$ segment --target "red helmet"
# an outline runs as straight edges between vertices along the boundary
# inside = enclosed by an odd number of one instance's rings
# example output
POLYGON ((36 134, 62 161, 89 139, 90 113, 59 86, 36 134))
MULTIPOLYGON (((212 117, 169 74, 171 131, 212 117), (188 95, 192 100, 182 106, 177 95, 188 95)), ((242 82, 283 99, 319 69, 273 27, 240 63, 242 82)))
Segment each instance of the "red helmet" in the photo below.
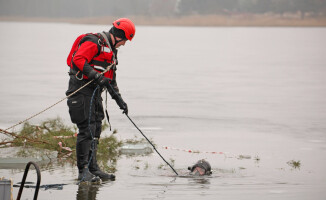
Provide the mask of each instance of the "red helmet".
POLYGON ((115 28, 123 30, 125 33, 125 37, 129 40, 131 41, 135 34, 135 27, 134 23, 130 20, 126 18, 121 18, 113 22, 113 24, 115 28))

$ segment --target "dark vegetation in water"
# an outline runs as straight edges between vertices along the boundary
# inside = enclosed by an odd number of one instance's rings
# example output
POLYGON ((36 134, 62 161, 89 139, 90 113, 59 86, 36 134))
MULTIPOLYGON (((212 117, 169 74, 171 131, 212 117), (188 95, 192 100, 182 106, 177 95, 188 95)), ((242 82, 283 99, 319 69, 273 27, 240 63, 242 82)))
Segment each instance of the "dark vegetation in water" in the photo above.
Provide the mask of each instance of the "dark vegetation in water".
POLYGON ((295 160, 291 160, 286 163, 294 169, 300 169, 301 165, 301 164, 300 160, 296 161, 295 160))
MULTIPOLYGON (((49 119, 40 123, 40 125, 33 125, 27 122, 23 124, 22 129, 17 133, 10 133, 12 139, 5 139, 0 142, 0 147, 29 147, 29 148, 24 148, 20 151, 18 156, 31 156, 27 151, 30 147, 40 149, 54 151, 58 151, 58 162, 63 161, 64 164, 68 162, 75 165, 76 156, 75 154, 76 146, 77 128, 75 127, 73 128, 66 126, 60 118, 56 118, 54 119, 49 119)), ((111 135, 100 138, 97 155, 98 163, 104 170, 112 173, 116 171, 116 163, 119 156, 119 148, 122 144, 122 141, 119 141, 115 136, 116 131, 115 129, 111 135)), ((103 125, 103 129, 107 128, 108 125, 104 123, 103 125)))
MULTIPOLYGON (((136 135, 134 135, 134 138, 124 140, 123 142, 124 144, 128 144, 132 145, 146 143, 147 145, 148 141, 144 138, 140 138, 136 135)), ((157 147, 157 146, 154 142, 152 138, 149 138, 149 141, 153 144, 156 149, 157 147)))
MULTIPOLYGON (((64 124, 61 118, 59 118, 45 120, 38 125, 33 125, 28 122, 24 123, 20 131, 16 133, 6 132, 8 131, 2 132, 9 136, 9 137, 0 141, 0 148, 11 147, 26 147, 20 149, 18 153, 14 156, 23 157, 32 157, 34 156, 33 152, 41 150, 47 154, 50 152, 57 152, 57 164, 62 165, 68 163, 75 167, 76 163, 76 151, 77 127, 70 127, 64 124)), ((116 171, 116 167, 117 161, 121 154, 120 150, 123 144, 130 145, 142 144, 148 142, 143 138, 136 137, 122 141, 117 139, 116 134, 118 130, 114 130, 110 136, 102 136, 99 141, 97 156, 98 163, 101 169, 108 172, 113 173, 116 171)), ((102 132, 110 126, 105 121, 102 125, 102 132)), ((153 145, 155 145, 153 141, 151 141, 153 145)), ((134 155, 126 155, 131 157, 134 155)))
POLYGON ((69 147, 74 151, 76 146, 75 141, 76 136, 74 131, 70 130, 70 128, 64 125, 60 118, 53 119, 44 121, 39 125, 33 125, 28 122, 24 123, 24 124, 21 130, 17 135, 17 136, 13 141, 13 146, 28 146, 57 151, 60 153, 64 153, 67 151, 60 147, 58 143, 61 142, 63 147, 69 147), (27 141, 26 138, 31 138, 34 142, 27 141))
MULTIPOLYGON (((0 141, 0 148, 11 147, 27 147, 21 149, 16 156, 21 157, 33 157, 34 155, 32 150, 30 149, 45 150, 41 152, 57 152, 57 164, 62 165, 68 163, 72 165, 76 165, 76 153, 75 155, 76 146, 77 128, 66 126, 60 118, 46 120, 40 123, 40 125, 33 125, 28 122, 24 123, 20 131, 16 133, 5 132, 9 137, 0 141)), ((136 137, 122 141, 118 140, 116 136, 117 130, 114 130, 111 135, 102 137, 100 139, 97 154, 98 163, 103 170, 112 173, 116 172, 116 167, 117 161, 121 154, 119 150, 124 144, 129 145, 148 143, 144 138, 140 138, 136 137)), ((291 160, 286 163, 293 169, 299 169, 300 171, 301 164, 300 160, 291 160)), ((239 155, 236 159, 251 159, 251 156, 245 155, 239 155)), ((161 164, 156 168, 161 169, 165 169, 169 166, 165 164, 161 164)), ((105 122, 102 126, 102 131, 109 127, 105 122)), ((176 160, 170 158, 171 165, 174 166, 176 160)), ((260 160, 260 157, 256 156, 254 159, 257 164, 260 160)), ((144 165, 144 169, 148 169, 150 164, 146 163, 144 165)), ((137 163, 134 169, 139 169, 139 163, 137 163)), ((156 146, 152 140, 151 141, 155 147, 156 146)))

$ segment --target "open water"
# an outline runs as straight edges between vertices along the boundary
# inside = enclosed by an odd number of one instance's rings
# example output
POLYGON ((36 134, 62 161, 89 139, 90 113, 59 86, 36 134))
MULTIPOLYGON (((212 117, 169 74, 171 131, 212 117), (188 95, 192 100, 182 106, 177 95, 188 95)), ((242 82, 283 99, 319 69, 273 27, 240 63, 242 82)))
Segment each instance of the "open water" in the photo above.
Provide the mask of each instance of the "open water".
MULTIPOLYGON (((326 33, 326 28, 277 28, 177 27, 137 26, 136 37, 119 50, 118 84, 122 94, 129 107, 129 114, 149 138, 153 139, 162 155, 169 161, 174 160, 175 169, 181 174, 187 174, 187 167, 203 157, 210 162, 214 171, 211 177, 197 178, 175 177, 173 172, 169 168, 159 169, 163 162, 157 154, 133 157, 121 156, 118 161, 115 181, 88 188, 81 188, 76 185, 77 168, 68 164, 42 168, 42 184, 66 183, 62 190, 40 190, 38 199, 227 199, 271 199, 320 200, 326 198, 326 33), (291 167, 288 162, 293 160, 301 162, 300 168, 291 167), (193 150, 201 153, 188 153, 181 150, 193 150), (250 156, 250 159, 240 159, 241 155, 250 156), (162 146, 166 146, 177 149, 163 149, 162 146), (213 154, 209 152, 221 152, 221 154, 213 154)), ((40 111, 64 97, 68 82, 67 67, 65 61, 74 40, 81 33, 107 31, 109 26, 71 24, 63 23, 28 23, 0 22, 0 69, 1 90, 0 107, 0 128, 4 129, 40 111)), ((142 136, 121 112, 113 101, 109 101, 109 109, 112 127, 118 130, 118 138, 124 139, 142 136)), ((30 121, 37 124, 48 118, 61 117, 67 125, 71 125, 65 101, 30 121)), ((21 181, 23 169, 0 169, 0 177, 13 178, 14 183, 21 181)), ((23 199, 33 199, 34 189, 24 188, 23 199)), ((30 170, 29 177, 30 181, 36 181, 35 173, 30 170)), ((14 199, 19 189, 14 188, 14 199)))

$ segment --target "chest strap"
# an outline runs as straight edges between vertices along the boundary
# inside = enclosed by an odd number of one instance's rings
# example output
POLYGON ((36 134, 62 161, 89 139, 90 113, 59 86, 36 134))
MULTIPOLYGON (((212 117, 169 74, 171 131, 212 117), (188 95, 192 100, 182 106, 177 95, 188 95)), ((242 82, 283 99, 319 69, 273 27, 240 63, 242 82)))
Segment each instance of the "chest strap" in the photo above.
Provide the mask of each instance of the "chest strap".
POLYGON ((114 51, 113 51, 108 39, 107 35, 103 32, 98 33, 103 37, 106 44, 112 52, 113 54, 113 63, 116 64, 116 57, 114 51))

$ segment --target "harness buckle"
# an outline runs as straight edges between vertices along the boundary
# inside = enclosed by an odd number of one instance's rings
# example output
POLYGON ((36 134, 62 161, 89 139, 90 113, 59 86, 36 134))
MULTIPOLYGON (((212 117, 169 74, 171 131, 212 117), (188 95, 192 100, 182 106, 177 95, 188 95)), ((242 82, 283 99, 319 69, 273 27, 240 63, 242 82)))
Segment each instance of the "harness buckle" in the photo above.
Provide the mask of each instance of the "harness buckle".
POLYGON ((76 79, 81 81, 82 79, 83 81, 83 76, 82 74, 80 79, 78 76, 78 75, 80 72, 79 70, 75 75, 76 79))

